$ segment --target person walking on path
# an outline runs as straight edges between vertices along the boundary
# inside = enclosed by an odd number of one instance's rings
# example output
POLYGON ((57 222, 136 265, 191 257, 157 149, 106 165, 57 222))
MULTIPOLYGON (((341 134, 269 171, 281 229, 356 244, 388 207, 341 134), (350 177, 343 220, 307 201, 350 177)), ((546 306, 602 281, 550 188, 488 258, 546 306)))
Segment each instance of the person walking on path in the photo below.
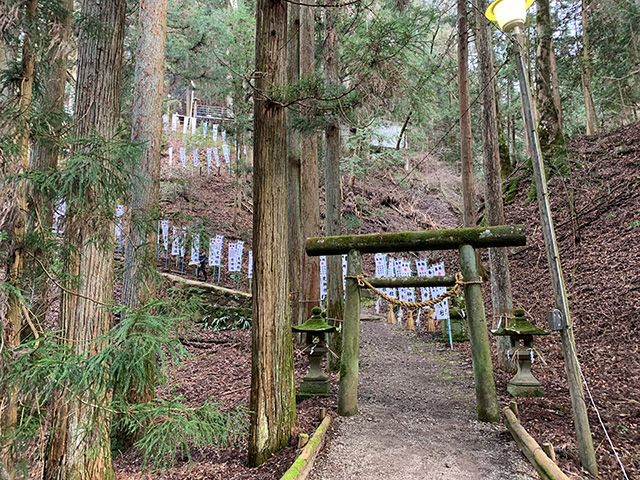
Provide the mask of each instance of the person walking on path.
MULTIPOLYGON (((204 250, 200 250, 199 261, 199 265, 200 265, 199 269, 202 273, 203 274, 204 282, 207 282, 207 278, 206 263, 207 258, 205 254, 204 250)), ((197 280, 197 276, 196 274, 196 278, 197 280)))

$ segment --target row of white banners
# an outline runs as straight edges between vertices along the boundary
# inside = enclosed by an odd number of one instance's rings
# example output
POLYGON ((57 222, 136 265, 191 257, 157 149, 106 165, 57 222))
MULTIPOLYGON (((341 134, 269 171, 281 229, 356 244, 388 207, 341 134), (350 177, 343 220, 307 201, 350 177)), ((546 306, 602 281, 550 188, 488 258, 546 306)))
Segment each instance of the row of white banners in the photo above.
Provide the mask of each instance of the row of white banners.
MULTIPOLYGON (((201 249, 201 239, 199 234, 192 234, 190 238, 190 263, 200 265, 202 261, 206 261, 208 266, 213 267, 222 267, 223 248, 224 236, 218 235, 209 238, 209 247, 207 255, 203 245, 201 249)), ((188 240, 188 229, 184 226, 180 228, 176 226, 172 226, 171 242, 169 233, 170 227, 169 220, 160 220, 158 228, 159 232, 158 239, 159 245, 163 246, 166 254, 183 258, 185 257, 188 240)), ((229 272, 241 272, 244 249, 244 242, 240 240, 234 242, 228 243, 228 250, 227 263, 229 272)), ((248 259, 247 274, 248 278, 252 278, 253 258, 253 254, 251 250, 248 253, 248 259)))
MULTIPOLYGON (((166 253, 185 259, 188 234, 187 227, 171 226, 171 238, 170 242, 170 225, 169 220, 160 220, 158 224, 158 245, 163 247, 166 253)), ((204 245, 201 250, 201 239, 199 234, 192 234, 190 238, 190 263, 201 265, 201 257, 211 267, 222 267, 222 263, 224 236, 218 235, 209 238, 209 251, 206 255, 204 245)), ((395 259, 385 254, 375 254, 375 277, 413 277, 411 262, 403 259, 395 259)), ((244 241, 228 242, 228 250, 227 263, 229 272, 241 272, 244 248, 244 241)), ((415 260, 417 276, 445 276, 445 269, 443 261, 429 266, 427 260, 415 260)), ((390 297, 409 302, 416 302, 416 288, 384 288, 383 291, 390 297)), ((320 256, 320 281, 321 299, 325 298, 327 294, 327 256, 320 256)), ((446 287, 420 287, 421 301, 435 299, 446 291, 446 287)), ((445 320, 449 318, 449 309, 448 298, 434 305, 434 315, 436 319, 445 320)), ((64 217, 66 209, 66 202, 61 202, 54 211, 54 232, 62 233, 60 220, 64 217)), ((124 205, 117 205, 116 212, 115 238, 120 246, 122 241, 121 218, 124 212, 124 205)), ((253 253, 250 249, 248 254, 247 277, 252 278, 253 260, 253 253)), ((346 282, 347 256, 343 254, 342 261, 343 287, 346 282)))
MULTIPOLYGON (((375 277, 413 277, 411 262, 403 259, 394 259, 385 254, 375 254, 375 277)), ((415 260, 417 276, 445 276, 445 268, 443 262, 433 264, 429 268, 427 260, 415 260)), ((383 292, 392 298, 408 302, 416 302, 416 288, 383 288, 383 292)), ((446 287, 420 287, 421 301, 433 300, 446 292, 446 287)), ((327 260, 325 256, 320 256, 320 279, 321 299, 325 298, 327 294, 327 260)), ((449 320, 449 307, 448 298, 434 305, 434 319, 449 320)), ((343 288, 346 282, 347 256, 343 254, 342 259, 343 288)))
MULTIPOLYGON (((189 131, 192 135, 196 135, 198 123, 196 117, 188 117, 184 116, 183 133, 185 136, 189 131)), ((171 117, 171 131, 177 131, 179 124, 179 115, 175 112, 171 117)), ((213 140, 216 144, 219 130, 219 124, 212 124, 211 127, 213 140)), ((202 122, 202 128, 203 138, 207 138, 209 124, 206 120, 202 122)), ((169 118, 168 114, 164 114, 162 118, 164 130, 169 131, 169 118)), ((220 134, 222 138, 223 144, 226 140, 226 130, 220 130, 220 134)))
MULTIPOLYGON (((203 149, 206 153, 208 172, 212 167, 215 161, 215 167, 221 167, 219 149, 216 147, 209 148, 203 149)), ((198 148, 194 148, 189 156, 192 158, 192 164, 194 168, 200 167, 200 151, 198 148)), ((179 150, 180 161, 183 168, 187 168, 187 152, 186 148, 182 147, 179 150)), ((225 162, 229 165, 230 163, 230 152, 226 142, 222 146, 222 151, 225 162)), ((168 147, 169 168, 173 167, 174 147, 168 147)), ((244 147, 244 154, 246 158, 246 147, 244 147)))

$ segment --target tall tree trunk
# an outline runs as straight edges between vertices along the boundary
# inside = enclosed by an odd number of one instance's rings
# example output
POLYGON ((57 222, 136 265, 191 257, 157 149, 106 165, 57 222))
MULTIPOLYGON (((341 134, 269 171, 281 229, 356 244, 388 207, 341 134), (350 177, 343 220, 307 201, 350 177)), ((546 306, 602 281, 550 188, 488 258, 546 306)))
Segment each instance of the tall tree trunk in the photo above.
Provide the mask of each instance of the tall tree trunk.
POLYGON ((592 135, 597 133, 599 127, 597 115, 593 99, 591 83, 591 67, 590 48, 588 31, 589 9, 588 0, 581 0, 582 45, 582 65, 581 80, 585 105, 585 123, 587 135, 592 135))
MULTIPOLYGON (((116 206, 103 205, 104 192, 99 189, 99 182, 83 194, 83 199, 69 198, 65 230, 65 240, 71 251, 64 271, 70 279, 61 295, 60 324, 65 340, 76 354, 93 355, 102 348, 93 340, 109 331, 112 323, 112 314, 103 306, 113 299, 113 222, 111 216, 105 217, 103 212, 116 206)), ((121 77, 126 0, 95 2, 95 0, 82 0, 81 17, 90 20, 91 29, 81 29, 78 36, 78 56, 75 119, 75 135, 79 140, 97 136, 108 144, 115 137, 119 121, 121 93, 121 77)), ((109 436, 108 392, 93 391, 91 404, 86 398, 63 398, 55 404, 49 442, 45 454, 44 478, 48 480, 102 480, 115 478, 112 463, 109 436)), ((91 155, 92 143, 77 148, 86 150, 88 162, 105 162, 91 155)))
MULTIPOLYGON (((301 223, 303 243, 306 238, 318 236, 320 229, 319 194, 318 145, 318 135, 314 132, 303 132, 301 140, 301 223)), ((320 305, 320 277, 319 258, 307 256, 303 251, 301 267, 301 282, 300 286, 301 316, 303 320, 310 318, 312 307, 320 305)), ((315 74, 315 51, 314 8, 310 6, 301 6, 300 45, 300 73, 302 78, 312 78, 315 74)), ((311 115, 311 109, 307 108, 303 113, 311 115)))
MULTIPOLYGON (((10 219, 0 217, 0 225, 11 243, 4 278, 15 290, 9 290, 6 299, 6 314, 0 316, 1 340, 4 347, 11 350, 19 345, 23 304, 17 292, 21 292, 23 287, 23 273, 25 249, 26 213, 27 207, 26 184, 24 180, 17 180, 7 186, 3 196, 9 211, 13 212, 10 219)), ((33 36, 35 29, 35 17, 38 6, 38 0, 27 0, 25 12, 25 26, 23 43, 17 118, 15 123, 16 155, 8 164, 8 175, 20 175, 27 171, 29 159, 29 145, 32 95, 34 78, 35 56, 33 36)), ((12 450, 11 435, 17 420, 17 392, 5 389, 0 384, 0 432, 2 439, 0 446, 0 475, 7 475, 12 479, 15 469, 15 454, 12 450)), ((0 373, 6 366, 0 363, 0 373)), ((4 309, 5 305, 0 305, 0 312, 4 309)))
POLYGON ((536 70, 536 88, 538 123, 538 132, 543 158, 555 165, 557 159, 562 165, 565 146, 561 122, 561 115, 554 99, 553 84, 553 78, 558 74, 554 71, 552 28, 550 9, 550 0, 538 0, 537 5, 537 11, 536 15, 538 39, 536 70))
MULTIPOLYGON (((329 236, 341 235, 340 219, 341 215, 340 162, 341 146, 340 127, 337 114, 335 114, 325 130, 325 203, 326 207, 325 218, 325 233, 329 236)), ((327 261, 327 317, 330 323, 337 326, 342 321, 344 308, 343 291, 342 260, 340 256, 328 256, 327 261)), ((337 8, 329 8, 324 11, 326 16, 325 33, 325 47, 324 56, 326 80, 328 85, 339 85, 339 77, 337 43, 337 8)), ((341 333, 337 332, 330 337, 330 348, 339 355, 341 351, 341 333)), ((339 367, 339 360, 330 355, 329 368, 333 371, 339 367)))
MULTIPOLYGON (((73 0, 60 0, 60 10, 49 28, 58 34, 50 48, 44 74, 44 96, 40 103, 43 111, 47 114, 47 135, 38 137, 31 151, 29 169, 35 172, 45 172, 56 168, 60 151, 59 140, 64 134, 64 113, 65 92, 71 33, 73 4, 73 0)), ((48 279, 43 279, 43 270, 37 262, 29 260, 30 281, 34 290, 32 308, 34 324, 40 329, 50 305, 49 292, 50 285, 48 279)), ((41 232, 46 241, 52 230, 53 220, 53 210, 50 198, 37 191, 32 191, 29 208, 31 213, 27 228, 34 232, 41 232)), ((42 250, 34 252, 34 256, 42 260, 46 253, 42 250)))
POLYGON ((468 69, 468 34, 466 0, 457 0, 458 28, 458 79, 461 149, 463 205, 463 222, 465 227, 475 227, 476 221, 475 188, 473 164, 471 118, 468 69))
POLYGON ((282 105, 270 99, 270 93, 286 84, 287 3, 283 0, 259 0, 257 6, 256 51, 256 71, 261 72, 256 81, 257 94, 254 106, 254 217, 253 230, 254 264, 253 289, 252 373, 250 402, 251 418, 248 451, 248 464, 256 467, 289 442, 296 421, 294 373, 292 339, 288 297, 287 200, 287 152, 286 111, 282 105))
MULTIPOLYGON (((167 13, 167 0, 141 0, 138 17, 138 39, 136 51, 132 124, 132 142, 143 146, 142 158, 134 165, 131 180, 130 210, 131 216, 126 237, 122 297, 122 304, 136 311, 153 297, 156 268, 156 256, 159 191, 162 130, 162 108, 164 84, 164 61, 167 13)), ((149 402, 155 395, 155 378, 151 376, 147 385, 133 385, 129 392, 125 392, 133 403, 149 402)), ((126 445, 132 444, 136 435, 130 436, 122 439, 126 445)), ((146 358, 146 362, 156 362, 155 357, 146 358)), ((147 371, 154 370, 148 366, 147 371)))
MULTIPOLYGON (((502 195, 501 166, 500 162, 495 88, 492 80, 494 73, 493 69, 492 40, 487 21, 483 14, 488 4, 487 0, 474 0, 476 31, 476 49, 478 56, 480 79, 479 89, 482 97, 482 122, 483 158, 486 220, 488 226, 501 225, 505 223, 502 195)), ((503 248, 489 248, 489 258, 491 274, 491 291, 493 310, 493 328, 498 328, 500 321, 504 327, 506 318, 512 316, 513 305, 511 284, 508 264, 507 249, 503 248)), ((511 346, 510 337, 496 337, 498 353, 498 367, 505 371, 514 372, 515 365, 509 362, 507 353, 511 346)))
MULTIPOLYGON (((289 266, 289 271, 291 311, 291 324, 300 324, 303 320, 301 306, 301 271, 303 256, 305 256, 301 223, 301 138, 299 130, 295 128, 289 128, 288 137, 287 161, 289 226, 288 231, 289 250, 290 254, 288 258, 289 266)), ((290 3, 289 8, 287 75, 289 84, 294 85, 299 81, 300 73, 300 5, 290 3)))

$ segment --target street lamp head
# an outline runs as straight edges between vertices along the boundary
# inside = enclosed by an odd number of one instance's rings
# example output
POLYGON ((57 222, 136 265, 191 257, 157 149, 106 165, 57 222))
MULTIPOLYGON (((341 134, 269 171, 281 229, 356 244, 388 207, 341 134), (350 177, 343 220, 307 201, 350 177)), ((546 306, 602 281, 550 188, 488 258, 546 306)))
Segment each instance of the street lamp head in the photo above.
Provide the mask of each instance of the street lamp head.
POLYGON ((500 29, 507 33, 511 32, 516 27, 523 28, 526 17, 526 10, 533 4, 534 0, 495 0, 487 9, 485 13, 486 18, 492 21, 497 21, 500 29))

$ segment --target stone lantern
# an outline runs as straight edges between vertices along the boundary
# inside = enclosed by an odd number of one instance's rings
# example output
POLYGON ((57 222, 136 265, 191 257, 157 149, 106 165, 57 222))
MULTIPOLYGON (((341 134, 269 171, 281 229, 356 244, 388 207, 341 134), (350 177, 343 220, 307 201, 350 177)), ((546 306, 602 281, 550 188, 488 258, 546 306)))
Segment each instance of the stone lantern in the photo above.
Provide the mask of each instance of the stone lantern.
POLYGON ((533 340, 534 335, 546 335, 550 332, 539 328, 530 323, 524 316, 524 310, 517 308, 514 312, 514 316, 506 327, 502 327, 492 331, 493 335, 509 336, 511 339, 511 345, 510 354, 514 355, 517 362, 518 369, 516 374, 508 383, 507 389, 510 394, 515 397, 540 397, 544 395, 544 389, 538 380, 532 375, 531 368, 534 359, 533 340))
POLYGON ((292 327, 292 331, 306 333, 306 351, 309 358, 310 367, 308 373, 303 379, 296 397, 298 401, 313 397, 326 397, 330 396, 330 386, 328 377, 321 368, 322 357, 328 352, 328 348, 326 340, 326 333, 336 332, 336 327, 328 325, 322 315, 322 311, 320 307, 314 307, 312 310, 312 317, 302 324, 292 327))

